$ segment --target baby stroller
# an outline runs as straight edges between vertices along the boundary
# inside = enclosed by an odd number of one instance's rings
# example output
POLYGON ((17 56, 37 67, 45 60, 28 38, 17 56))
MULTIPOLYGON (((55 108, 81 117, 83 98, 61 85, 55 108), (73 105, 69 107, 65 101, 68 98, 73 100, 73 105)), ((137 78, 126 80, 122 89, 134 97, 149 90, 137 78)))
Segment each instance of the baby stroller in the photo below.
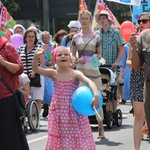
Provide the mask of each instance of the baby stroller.
POLYGON ((20 117, 22 122, 23 130, 24 128, 24 133, 28 133, 28 126, 32 132, 38 131, 37 130, 39 127, 39 122, 40 118, 37 104, 34 100, 30 99, 25 99, 26 103, 25 106, 25 110, 21 110, 23 115, 20 117))
POLYGON ((122 113, 120 109, 117 109, 114 114, 111 110, 107 109, 106 104, 107 106, 112 105, 113 111, 114 109, 114 100, 118 99, 117 98, 116 96, 117 90, 117 80, 116 82, 119 73, 112 73, 114 72, 106 67, 99 67, 99 70, 101 74, 102 84, 103 92, 102 90, 103 104, 102 108, 103 106, 104 119, 103 123, 106 124, 109 129, 110 129, 114 126, 113 125, 121 126, 122 124, 122 113))

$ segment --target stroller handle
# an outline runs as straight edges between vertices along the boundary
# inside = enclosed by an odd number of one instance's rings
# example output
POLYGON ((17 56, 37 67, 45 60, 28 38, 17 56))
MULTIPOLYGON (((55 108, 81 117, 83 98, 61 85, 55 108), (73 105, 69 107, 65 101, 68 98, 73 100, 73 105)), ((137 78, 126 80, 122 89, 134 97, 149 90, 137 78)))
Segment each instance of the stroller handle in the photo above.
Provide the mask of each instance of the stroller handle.
MULTIPOLYGON (((107 68, 111 68, 113 66, 111 65, 101 65, 100 68, 103 67, 107 68)), ((117 69, 121 68, 119 67, 121 66, 117 66, 117 69)))

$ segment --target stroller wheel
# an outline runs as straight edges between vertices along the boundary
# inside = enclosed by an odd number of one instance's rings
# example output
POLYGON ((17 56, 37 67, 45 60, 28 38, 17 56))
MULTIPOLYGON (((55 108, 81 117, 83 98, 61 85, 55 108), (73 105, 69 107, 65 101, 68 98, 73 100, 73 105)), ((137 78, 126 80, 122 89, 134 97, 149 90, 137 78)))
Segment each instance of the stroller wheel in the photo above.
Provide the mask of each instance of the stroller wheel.
POLYGON ((122 113, 120 109, 117 109, 116 111, 115 118, 116 124, 117 126, 121 126, 122 124, 122 113))
POLYGON ((113 118, 112 111, 107 111, 107 116, 106 123, 108 128, 111 129, 113 125, 113 118))
POLYGON ((33 132, 37 131, 37 130, 39 126, 39 115, 37 103, 35 101, 31 100, 28 104, 28 114, 27 119, 28 117, 28 123, 31 131, 33 132))

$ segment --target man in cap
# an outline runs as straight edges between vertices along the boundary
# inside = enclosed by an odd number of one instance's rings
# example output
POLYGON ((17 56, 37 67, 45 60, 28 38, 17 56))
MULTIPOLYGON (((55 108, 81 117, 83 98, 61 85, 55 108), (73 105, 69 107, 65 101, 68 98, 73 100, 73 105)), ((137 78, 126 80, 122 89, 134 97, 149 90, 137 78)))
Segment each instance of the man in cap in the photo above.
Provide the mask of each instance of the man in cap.
MULTIPOLYGON (((70 33, 74 32, 72 33, 78 33, 80 31, 81 27, 81 25, 79 21, 73 20, 74 21, 70 21, 68 25, 68 26, 70 29, 70 33)), ((66 37, 65 35, 62 40, 62 46, 69 47, 70 47, 70 43, 67 42, 66 37)))
MULTIPOLYGON (((104 64, 112 67, 112 69, 119 67, 119 63, 124 53, 124 42, 120 34, 119 30, 112 27, 113 21, 110 16, 110 15, 106 10, 102 10, 95 15, 96 21, 101 27, 96 33, 100 35, 101 41, 101 52, 102 57, 106 60, 106 64, 104 64)), ((114 107, 110 107, 110 109, 108 109, 113 111, 111 112, 115 112, 117 107, 117 96, 114 103, 114 107)))

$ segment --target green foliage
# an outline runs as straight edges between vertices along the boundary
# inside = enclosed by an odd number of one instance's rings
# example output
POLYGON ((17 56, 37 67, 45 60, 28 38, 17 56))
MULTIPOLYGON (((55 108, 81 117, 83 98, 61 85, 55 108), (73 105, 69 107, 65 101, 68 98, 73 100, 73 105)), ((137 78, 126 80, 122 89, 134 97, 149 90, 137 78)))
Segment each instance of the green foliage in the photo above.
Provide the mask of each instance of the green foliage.
POLYGON ((19 8, 19 4, 14 1, 16 0, 1 0, 1 1, 5 7, 6 7, 8 12, 12 15, 13 13, 14 12, 18 10, 19 8))
MULTIPOLYGON (((105 0, 104 2, 105 2, 108 7, 114 15, 120 24, 125 21, 127 20, 131 21, 132 17, 131 19, 131 15, 130 6, 129 5, 125 5, 113 2, 110 2, 105 0)), ((96 1, 97 0, 88 0, 88 7, 89 11, 94 12, 96 1)))
POLYGON ((130 7, 132 6, 126 5, 125 5, 113 2, 106 1, 105 4, 106 2, 106 4, 112 12, 117 19, 120 24, 125 21, 127 20, 131 21, 132 20, 131 15, 130 7))
POLYGON ((11 19, 13 20, 9 21, 5 27, 5 30, 10 29, 12 29, 16 24, 15 20, 11 19))

